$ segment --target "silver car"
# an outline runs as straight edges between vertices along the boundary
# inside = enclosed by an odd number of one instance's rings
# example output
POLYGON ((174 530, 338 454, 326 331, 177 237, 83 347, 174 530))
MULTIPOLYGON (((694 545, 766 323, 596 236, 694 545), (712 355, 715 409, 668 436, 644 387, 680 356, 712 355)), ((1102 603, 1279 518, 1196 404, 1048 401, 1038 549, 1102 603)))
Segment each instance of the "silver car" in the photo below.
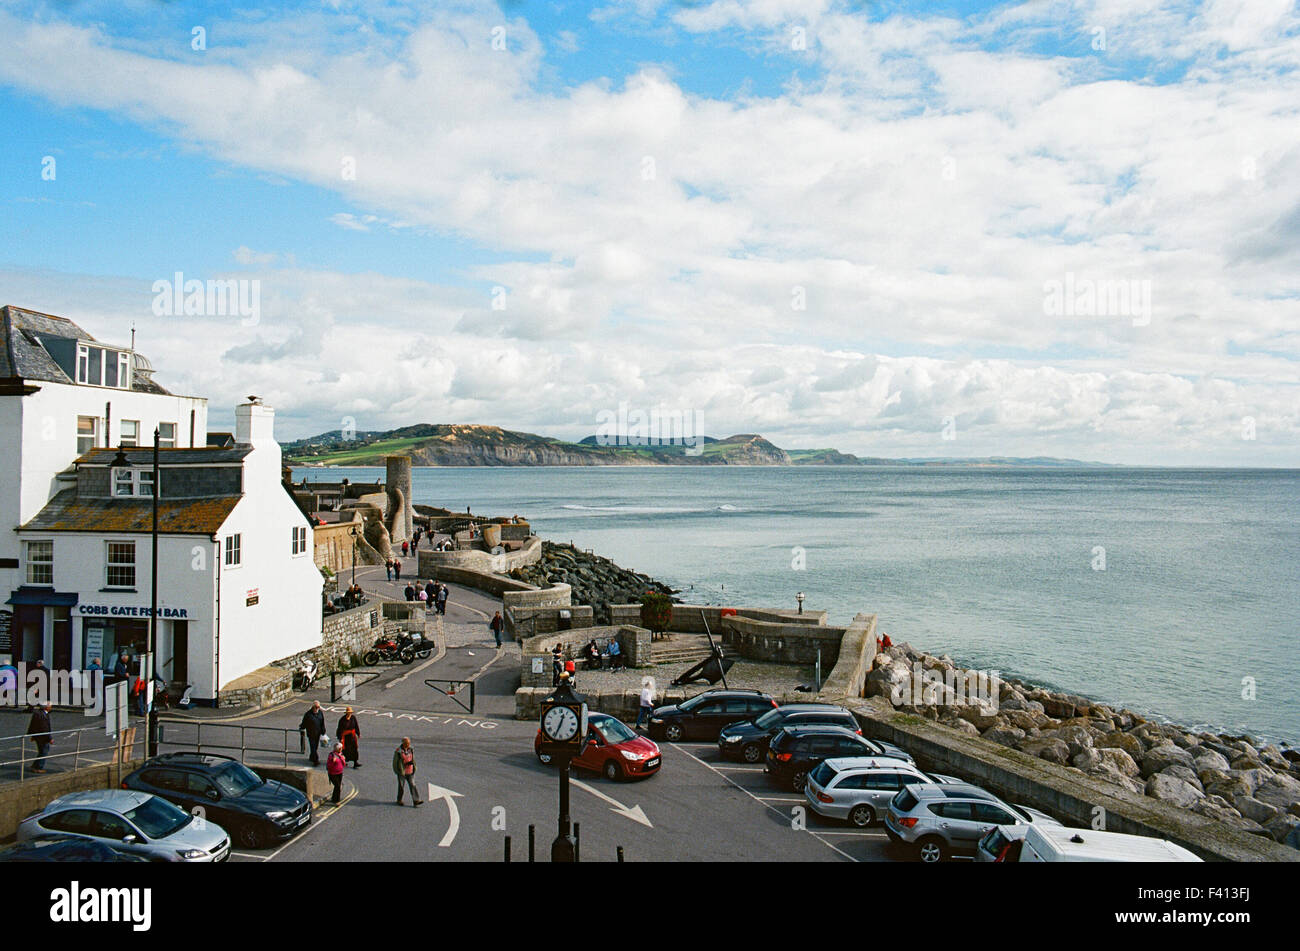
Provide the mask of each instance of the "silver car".
POLYGON ((891 799, 906 785, 914 783, 957 784, 960 779, 940 774, 928 774, 910 762, 888 757, 850 757, 825 760, 810 773, 804 792, 811 809, 822 816, 845 821, 857 827, 866 827, 875 823, 884 813, 891 799))
POLYGON ((229 858, 230 838, 223 829, 210 821, 185 812, 165 800, 148 793, 123 788, 72 793, 53 800, 42 810, 24 820, 17 830, 17 841, 27 841, 54 833, 101 840, 120 850, 138 854, 152 860, 182 862, 221 862, 229 858))
POLYGON ((1060 826, 1059 822, 1046 814, 1026 807, 1010 805, 989 792, 967 783, 954 784, 911 784, 906 786, 891 800, 885 815, 885 829, 891 841, 912 845, 923 863, 938 863, 956 852, 968 853, 974 851, 980 839, 995 826, 1012 826, 1039 823, 1060 826))

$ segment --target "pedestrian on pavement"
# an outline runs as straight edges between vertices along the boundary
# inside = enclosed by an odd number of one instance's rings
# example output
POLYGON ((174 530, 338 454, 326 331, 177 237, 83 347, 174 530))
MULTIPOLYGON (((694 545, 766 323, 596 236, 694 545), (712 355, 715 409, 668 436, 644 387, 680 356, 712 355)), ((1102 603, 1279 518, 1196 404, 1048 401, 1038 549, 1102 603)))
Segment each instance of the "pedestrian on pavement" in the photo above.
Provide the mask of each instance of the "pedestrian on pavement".
POLYGON ((407 556, 409 552, 409 541, 405 540, 401 544, 403 558, 407 556))
POLYGON ((563 661, 562 646, 557 642, 552 651, 553 665, 553 686, 558 687, 564 667, 563 661))
POLYGON ((504 625, 503 619, 500 611, 496 611, 489 625, 494 635, 496 643, 496 647, 500 648, 502 645, 502 633, 504 625))
POLYGON ((449 588, 444 584, 440 583, 437 595, 437 600, 438 614, 442 615, 446 615, 446 607, 449 596, 449 588))
POLYGON ((639 700, 639 711, 635 726, 640 729, 644 720, 647 725, 654 707, 655 685, 654 677, 643 677, 639 700))
POLYGON ((386 575, 386 580, 391 581, 393 580, 393 563, 392 559, 387 559, 385 563, 386 575))
POLYGON ((393 566, 394 564, 394 580, 401 581, 401 569, 402 565, 400 560, 394 559, 393 566))
POLYGON ((414 782, 416 768, 413 749, 409 737, 405 737, 394 753, 393 760, 393 770, 397 778, 397 805, 402 806, 405 789, 409 787, 413 801, 413 806, 417 807, 422 804, 414 782))
POLYGON ((300 724, 300 731, 305 733, 307 743, 310 753, 310 761, 313 766, 319 765, 319 749, 321 737, 325 734, 325 719, 319 701, 314 701, 309 709, 305 712, 300 724))
POLYGON ((346 762, 343 753, 343 744, 336 742, 332 751, 327 758, 326 768, 328 776, 333 788, 331 803, 338 804, 341 800, 341 783, 346 766, 346 762))
POLYGON ((49 702, 37 706, 33 712, 26 731, 37 748, 37 758, 33 764, 33 773, 45 773, 45 761, 47 753, 52 741, 50 712, 52 708, 49 702))
POLYGON ((570 686, 576 686, 576 663, 572 659, 565 661, 564 668, 565 673, 567 676, 570 686))
POLYGON ((99 657, 92 658, 87 670, 93 672, 98 671, 102 671, 102 668, 99 657))
POLYGON ((430 580, 425 586, 426 598, 429 604, 436 606, 436 597, 438 588, 434 581, 430 580))
POLYGON ((416 596, 418 600, 426 605, 427 608, 428 596, 425 587, 419 587, 416 592, 416 596))
POLYGON ((359 724, 352 707, 348 706, 338 723, 336 735, 343 747, 343 754, 346 760, 351 761, 353 769, 360 767, 359 756, 359 743, 360 733, 359 724))
POLYGON ((406 602, 414 602, 416 594, 414 587, 408 582, 404 590, 404 594, 406 602))
POLYGON ((121 682, 129 679, 130 673, 130 663, 129 654, 123 650, 114 668, 113 673, 114 682, 121 682))

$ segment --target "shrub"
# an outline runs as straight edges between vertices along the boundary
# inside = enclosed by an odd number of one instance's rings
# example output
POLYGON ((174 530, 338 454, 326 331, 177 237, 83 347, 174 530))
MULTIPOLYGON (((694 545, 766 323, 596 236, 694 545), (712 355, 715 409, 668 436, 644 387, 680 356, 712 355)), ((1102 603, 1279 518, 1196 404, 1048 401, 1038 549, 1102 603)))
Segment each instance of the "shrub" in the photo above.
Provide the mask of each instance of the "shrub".
POLYGON ((672 602, 670 596, 656 592, 646 592, 641 599, 640 617, 642 626, 648 629, 654 634, 660 634, 668 630, 672 619, 672 602))

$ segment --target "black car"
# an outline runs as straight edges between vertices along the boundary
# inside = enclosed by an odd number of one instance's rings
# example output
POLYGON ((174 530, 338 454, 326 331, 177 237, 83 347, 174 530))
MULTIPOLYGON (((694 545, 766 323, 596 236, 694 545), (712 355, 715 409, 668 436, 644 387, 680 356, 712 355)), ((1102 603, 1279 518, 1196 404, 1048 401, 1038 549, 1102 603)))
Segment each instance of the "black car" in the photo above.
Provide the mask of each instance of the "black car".
POLYGON ((206 817, 229 833, 234 841, 245 848, 258 848, 291 836, 308 826, 312 817, 311 804, 302 792, 283 782, 264 779, 234 758, 208 753, 180 752, 154 757, 122 781, 123 787, 154 794, 185 810, 206 817))
POLYGON ((63 835, 49 835, 26 841, 0 851, 0 862, 28 863, 63 862, 78 862, 129 863, 150 861, 146 857, 113 848, 105 843, 81 836, 63 835))
POLYGON ((676 742, 683 740, 715 740, 723 728, 735 722, 753 719, 778 706, 773 698, 756 690, 715 689, 705 691, 678 704, 659 707, 652 711, 649 723, 649 734, 652 738, 676 742))
POLYGON ((765 712, 754 720, 736 723, 724 728, 718 738, 720 756, 724 759, 738 758, 750 763, 763 762, 771 739, 782 727, 790 726, 835 725, 860 733, 860 728, 852 713, 839 705, 816 703, 800 703, 783 705, 765 712))
POLYGON ((770 741, 765 763, 765 771, 772 780, 797 792, 803 790, 809 772, 826 759, 865 756, 894 758, 912 762, 912 757, 901 749, 891 744, 868 739, 851 730, 836 726, 809 726, 805 727, 782 727, 770 741))

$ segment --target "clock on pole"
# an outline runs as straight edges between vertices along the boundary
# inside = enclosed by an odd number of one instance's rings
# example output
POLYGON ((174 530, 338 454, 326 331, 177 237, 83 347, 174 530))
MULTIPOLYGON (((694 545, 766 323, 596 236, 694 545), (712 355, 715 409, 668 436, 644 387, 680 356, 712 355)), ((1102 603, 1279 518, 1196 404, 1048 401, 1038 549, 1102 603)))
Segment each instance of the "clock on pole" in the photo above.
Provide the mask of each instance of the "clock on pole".
POLYGON ((588 734, 588 708, 585 699, 573 691, 567 673, 563 673, 558 687, 540 703, 541 751, 552 756, 560 771, 560 790, 558 834, 552 845, 552 862, 572 862, 576 860, 576 839, 571 835, 569 781, 570 764, 573 757, 579 754, 588 734))

